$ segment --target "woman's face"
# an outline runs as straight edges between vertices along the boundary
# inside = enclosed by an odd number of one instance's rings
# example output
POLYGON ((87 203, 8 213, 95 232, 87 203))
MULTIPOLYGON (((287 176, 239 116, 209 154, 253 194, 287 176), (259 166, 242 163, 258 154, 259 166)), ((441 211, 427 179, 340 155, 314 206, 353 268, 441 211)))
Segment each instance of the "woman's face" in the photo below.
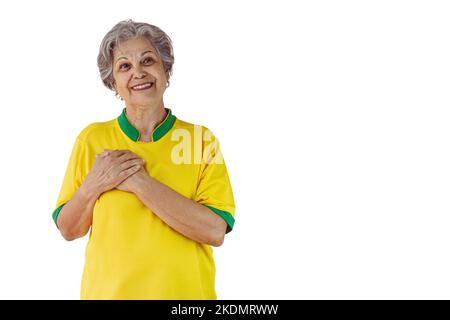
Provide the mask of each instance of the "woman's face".
POLYGON ((113 50, 113 76, 114 80, 113 84, 119 95, 123 98, 127 105, 140 105, 159 104, 162 100, 163 94, 166 88, 167 78, 162 61, 157 54, 155 49, 147 39, 140 37, 123 42, 113 50), (143 84, 145 86, 137 87, 135 86, 143 84))

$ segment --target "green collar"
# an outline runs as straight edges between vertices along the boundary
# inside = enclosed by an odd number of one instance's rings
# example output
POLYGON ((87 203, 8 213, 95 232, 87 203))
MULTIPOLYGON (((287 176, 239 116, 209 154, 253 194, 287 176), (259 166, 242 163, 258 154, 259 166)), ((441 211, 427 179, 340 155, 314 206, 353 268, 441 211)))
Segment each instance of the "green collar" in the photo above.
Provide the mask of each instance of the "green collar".
MULTIPOLYGON (((165 119, 156 127, 152 133, 152 143, 162 138, 172 127, 176 119, 169 108, 165 108, 167 115, 165 119)), ((140 134, 138 130, 129 122, 126 116, 126 108, 124 108, 121 114, 118 118, 118 122, 121 129, 129 138, 135 142, 139 140, 140 134)))

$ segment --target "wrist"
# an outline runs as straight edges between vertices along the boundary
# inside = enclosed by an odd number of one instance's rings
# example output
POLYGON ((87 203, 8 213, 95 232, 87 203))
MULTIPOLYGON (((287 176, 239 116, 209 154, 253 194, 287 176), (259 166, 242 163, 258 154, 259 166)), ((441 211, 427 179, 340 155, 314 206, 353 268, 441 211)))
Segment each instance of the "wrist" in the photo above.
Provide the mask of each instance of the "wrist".
POLYGON ((102 192, 98 186, 91 182, 87 180, 81 185, 79 190, 83 196, 87 199, 97 199, 102 193, 102 192))
POLYGON ((145 193, 145 191, 147 188, 151 178, 146 174, 136 174, 136 178, 135 181, 132 186, 133 192, 134 193, 139 196, 140 194, 145 193))

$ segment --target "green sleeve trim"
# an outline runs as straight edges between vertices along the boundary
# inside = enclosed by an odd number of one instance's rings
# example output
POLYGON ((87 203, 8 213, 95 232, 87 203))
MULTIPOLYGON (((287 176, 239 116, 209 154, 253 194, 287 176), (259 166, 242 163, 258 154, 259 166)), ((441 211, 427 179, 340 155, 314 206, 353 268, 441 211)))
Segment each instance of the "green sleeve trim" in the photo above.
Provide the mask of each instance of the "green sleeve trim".
POLYGON ((210 206, 205 206, 207 207, 224 219, 227 223, 227 229, 226 233, 229 233, 233 228, 235 220, 234 218, 229 212, 217 209, 210 206))
POLYGON ((54 211, 52 215, 53 219, 56 225, 57 219, 57 218, 62 208, 65 204, 60 205, 58 208, 57 207, 54 211))

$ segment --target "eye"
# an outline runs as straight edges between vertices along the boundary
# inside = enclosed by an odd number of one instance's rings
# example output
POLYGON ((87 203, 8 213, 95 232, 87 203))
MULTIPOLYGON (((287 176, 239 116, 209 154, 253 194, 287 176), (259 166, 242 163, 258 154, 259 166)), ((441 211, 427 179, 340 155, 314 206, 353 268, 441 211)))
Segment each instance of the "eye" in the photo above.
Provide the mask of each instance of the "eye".
POLYGON ((145 62, 146 64, 154 61, 153 58, 149 57, 147 57, 143 60, 144 64, 145 62))
POLYGON ((128 63, 123 63, 125 64, 121 64, 119 67, 120 71, 121 69, 122 71, 124 66, 129 66, 129 64, 128 63))

